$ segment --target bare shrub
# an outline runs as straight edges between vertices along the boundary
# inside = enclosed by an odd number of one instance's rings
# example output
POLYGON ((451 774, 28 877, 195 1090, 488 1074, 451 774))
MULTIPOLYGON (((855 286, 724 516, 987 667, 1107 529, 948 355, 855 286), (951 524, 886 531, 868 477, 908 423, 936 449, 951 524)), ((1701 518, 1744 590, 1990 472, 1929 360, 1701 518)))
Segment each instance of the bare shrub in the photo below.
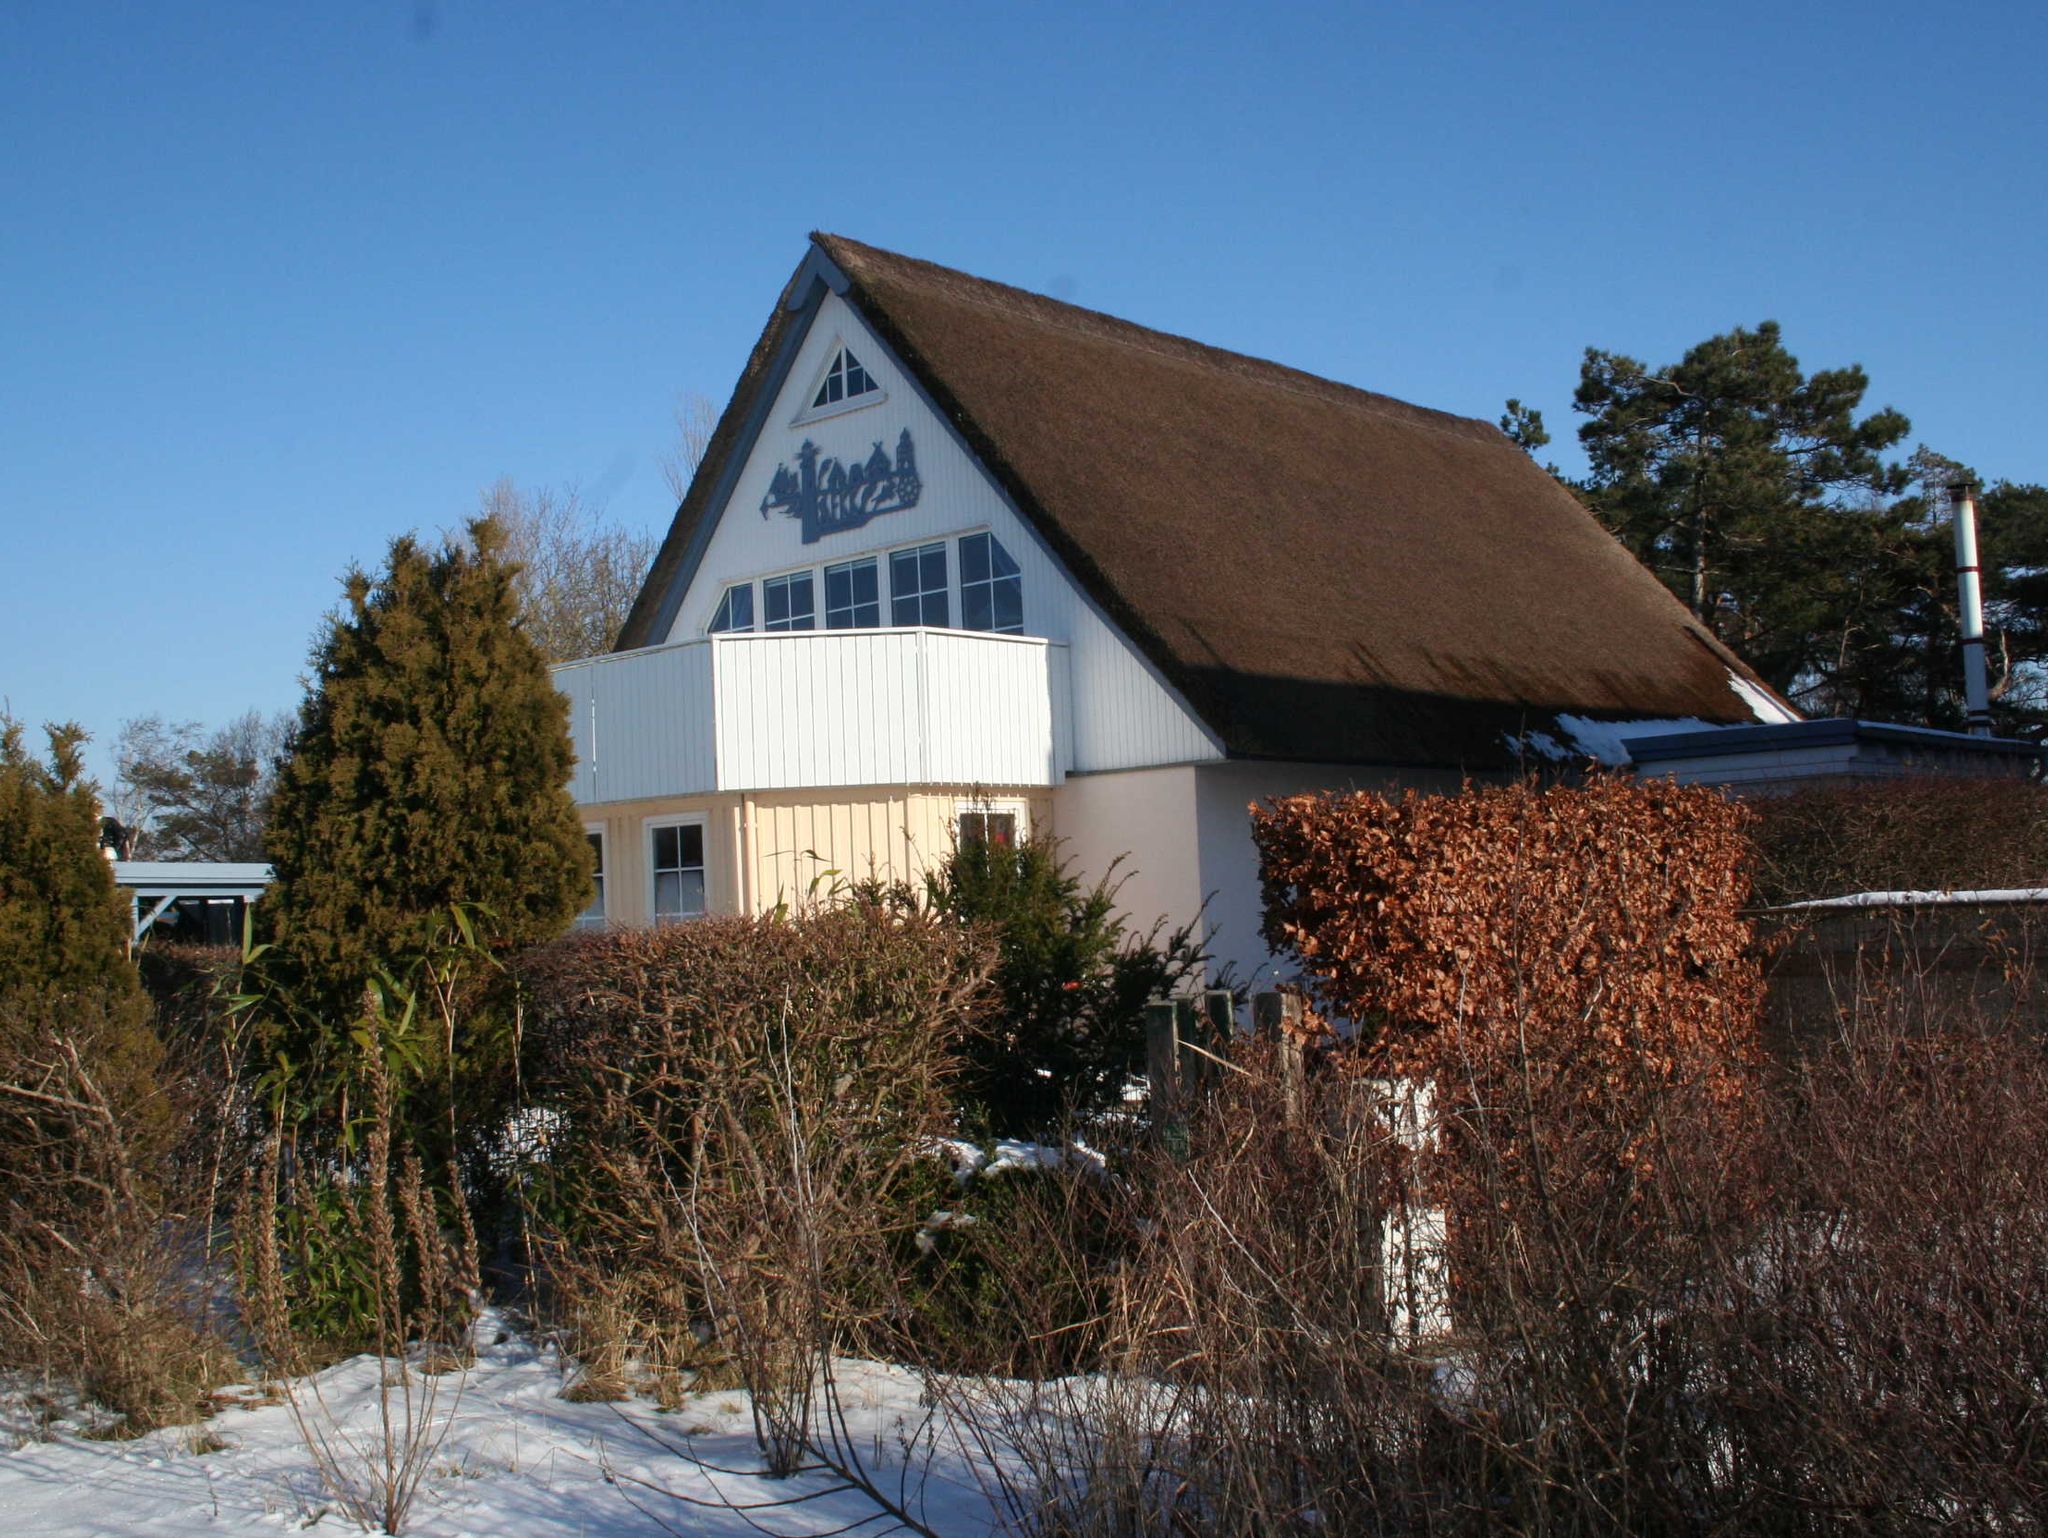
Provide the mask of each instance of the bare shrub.
POLYGON ((835 1350, 876 1330, 892 1305, 891 1236, 914 1221, 887 1200, 925 1143, 946 1130, 954 1045, 985 1008, 990 955, 978 937, 930 917, 859 902, 794 918, 718 919, 655 930, 572 938, 527 959, 542 1097, 562 1122, 542 1200, 545 1287, 574 1350, 593 1366, 591 1391, 609 1391, 636 1368, 659 1377, 729 1369, 751 1392, 757 1432, 772 1473, 787 1473, 820 1444, 817 1395, 835 1350))
POLYGON ((1772 1211, 1728 1280, 1738 1326, 1726 1343, 1727 1427, 1731 1455, 1755 1471, 1773 1504, 1828 1515, 1870 1531, 2038 1532, 2048 1505, 2048 1451, 2037 1422, 2048 1383, 2048 1064, 2036 1039, 1947 1017, 1933 1030, 1901 992, 1902 1009, 1871 1000, 1828 1047, 1801 1060, 1778 1100, 1768 1152, 1778 1187, 1772 1211))
POLYGON ((1466 804, 1284 804, 1265 825, 1271 915, 1351 1028, 1319 1036, 1300 1075, 1277 1043, 1240 1044, 1169 1137, 1129 1165, 1129 1221, 1150 1236, 1115 1274, 1094 1376, 992 1379, 951 1393, 1015 1525, 1045 1534, 1962 1532, 2039 1532, 2048 1501, 2048 1463, 2035 1423, 2048 1372, 2048 1068, 2021 1010, 1982 1008, 1918 985, 1908 957, 1891 988, 1863 987, 1804 1058, 1772 1066, 1754 1048, 1758 965, 1748 950, 1738 815, 1684 792, 1596 785, 1580 792, 1487 791, 1466 804), (1420 1342, 1395 1329, 1401 1270, 1384 1221, 1422 1197, 1447 1215, 1451 1328, 1420 1342), (1416 1140, 1388 1110, 1403 1078, 1431 1089, 1433 1135, 1416 1140))
POLYGON ((198 1077, 166 1058, 138 1014, 139 1002, 127 989, 63 992, 17 989, 0 1002, 0 1363, 70 1387, 119 1417, 121 1429, 132 1432, 193 1419, 213 1387, 235 1376, 234 1359, 214 1327, 205 1258, 210 1165, 196 1152, 212 1144, 189 1133, 207 1126, 212 1108, 198 1077))

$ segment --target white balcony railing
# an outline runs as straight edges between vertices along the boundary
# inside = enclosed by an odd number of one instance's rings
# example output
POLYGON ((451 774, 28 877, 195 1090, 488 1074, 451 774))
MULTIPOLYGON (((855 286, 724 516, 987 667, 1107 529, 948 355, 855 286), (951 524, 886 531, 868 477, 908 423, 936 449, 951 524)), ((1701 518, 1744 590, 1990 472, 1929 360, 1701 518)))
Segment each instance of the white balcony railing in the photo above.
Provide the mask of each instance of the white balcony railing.
POLYGON ((921 628, 731 635, 586 659, 555 669, 556 684, 569 698, 578 766, 572 790, 581 804, 699 793, 862 785, 935 784, 1044 787, 1061 781, 1071 763, 1066 647, 1040 639, 921 628))

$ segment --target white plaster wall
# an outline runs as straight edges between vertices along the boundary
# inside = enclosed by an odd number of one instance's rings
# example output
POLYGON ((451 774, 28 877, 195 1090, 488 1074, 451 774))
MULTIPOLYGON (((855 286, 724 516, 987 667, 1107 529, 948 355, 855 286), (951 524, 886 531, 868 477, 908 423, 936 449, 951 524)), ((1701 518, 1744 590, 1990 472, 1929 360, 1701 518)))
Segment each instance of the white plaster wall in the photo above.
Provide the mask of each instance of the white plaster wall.
POLYGON ((1154 769, 1073 776, 1053 792, 1053 827, 1077 873, 1092 884, 1119 855, 1126 856, 1120 871, 1126 878, 1117 898, 1120 907, 1140 933, 1163 917, 1170 928, 1194 920, 1201 906, 1202 892, 1197 833, 1196 769, 1188 765, 1154 769))
MULTIPOLYGON (((719 522, 667 640, 682 641, 701 637, 726 585, 942 539, 947 541, 951 620, 960 620, 957 536, 988 528, 1018 563, 1023 574, 1024 632, 1068 644, 1072 694, 1072 750, 1075 767, 1086 770, 1216 759, 1222 756, 1214 741, 1084 596, 1009 506, 947 424, 937 417, 844 300, 826 296, 719 522), (764 518, 760 508, 778 464, 792 464, 805 439, 841 462, 864 462, 878 442, 892 459, 905 428, 911 432, 923 489, 917 507, 882 515, 863 528, 803 545, 798 521, 778 513, 764 518), (825 365, 842 343, 850 347, 884 392, 882 402, 811 422, 797 422, 825 365)), ((881 571, 886 622, 888 573, 881 571)))

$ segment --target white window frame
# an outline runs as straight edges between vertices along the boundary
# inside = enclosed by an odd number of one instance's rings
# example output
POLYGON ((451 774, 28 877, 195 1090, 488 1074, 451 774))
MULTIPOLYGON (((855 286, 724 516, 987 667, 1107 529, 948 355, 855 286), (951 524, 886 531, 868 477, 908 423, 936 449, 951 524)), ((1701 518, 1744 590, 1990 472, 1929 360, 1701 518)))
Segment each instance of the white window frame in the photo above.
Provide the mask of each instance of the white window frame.
MULTIPOLYGON (((884 581, 882 558, 877 553, 854 556, 827 564, 819 569, 817 587, 819 601, 816 613, 821 622, 818 627, 825 630, 859 630, 884 628, 883 616, 889 607, 884 581), (833 622, 834 609, 831 604, 830 591, 832 573, 846 571, 851 589, 855 570, 864 566, 873 572, 876 596, 874 603, 875 622, 871 625, 849 624, 836 626, 833 622)), ((857 600, 845 612, 857 614, 859 605, 857 600)))
POLYGON ((822 567, 813 566, 792 569, 761 580, 759 630, 763 633, 792 633, 812 631, 819 629, 822 567), (810 601, 809 623, 804 625, 772 622, 767 615, 769 587, 774 583, 791 584, 801 577, 808 585, 810 601))
MULTIPOLYGON (((789 425, 798 426, 881 404, 889 398, 875 369, 864 360, 855 359, 874 387, 869 391, 820 406, 813 405, 834 365, 850 347, 842 334, 833 339, 822 365, 816 370, 800 400, 800 406, 789 425)), ((866 349, 872 353, 876 351, 871 342, 866 349)))
POLYGON ((758 596, 754 591, 754 583, 750 580, 727 583, 721 591, 719 600, 706 624, 706 634, 741 634, 752 633, 758 629, 758 596), (716 628, 720 612, 728 612, 734 594, 741 591, 746 592, 749 611, 749 623, 743 626, 729 626, 723 630, 716 628))
MULTIPOLYGON (((960 531, 919 537, 852 553, 841 559, 817 560, 805 565, 761 571, 719 583, 720 599, 732 588, 750 586, 756 588, 754 634, 790 632, 766 630, 766 584, 809 575, 812 581, 814 630, 825 631, 824 569, 871 559, 877 562, 879 595, 883 622, 879 629, 906 629, 893 623, 892 558, 897 554, 937 545, 945 548, 948 626, 923 628, 959 629, 961 590, 958 573, 958 547, 960 540, 984 533, 997 537, 994 530, 984 525, 960 531)), ((707 617, 705 634, 747 634, 741 631, 711 632, 707 617)), ((717 605, 715 601, 711 613, 715 617, 717 605)), ((992 631, 976 634, 1004 634, 992 631)))
POLYGON ((710 844, 707 812, 656 815, 643 818, 641 844, 645 859, 646 876, 644 885, 649 925, 683 922, 706 916, 710 911, 710 844), (657 910, 658 873, 654 853, 654 834, 659 829, 691 826, 702 829, 702 864, 699 868, 704 877, 703 906, 698 912, 662 916, 657 910))
POLYGON ((609 911, 606 905, 607 879, 611 856, 608 825, 601 822, 587 822, 582 825, 586 836, 597 838, 599 867, 595 874, 596 892, 595 913, 590 906, 576 916, 573 927, 579 930, 603 930, 609 924, 609 911))
POLYGON ((969 814, 1009 814, 1015 818, 1016 841, 1020 845, 1031 837, 1031 827, 1029 805, 1025 800, 1014 798, 962 798, 955 801, 952 822, 952 833, 957 848, 960 841, 962 817, 969 814))
POLYGON ((954 570, 951 577, 959 608, 957 618, 958 628, 982 634, 1029 635, 1023 566, 1010 551, 993 528, 985 526, 953 536, 954 570), (963 552, 967 541, 986 537, 990 542, 990 576, 973 581, 972 586, 989 588, 991 629, 979 629, 968 624, 967 591, 970 585, 963 552), (995 617, 994 590, 997 584, 1016 583, 1018 602, 1018 624, 1014 630, 993 627, 995 617), (997 576, 994 571, 994 553, 1000 547, 1004 557, 1016 568, 1016 572, 997 576))
POLYGON ((889 588, 886 607, 891 628, 904 628, 896 619, 895 561, 899 555, 918 556, 919 585, 914 596, 918 603, 920 618, 914 623, 922 628, 926 623, 922 617, 924 601, 936 593, 944 599, 947 624, 931 628, 952 628, 956 598, 953 575, 957 562, 953 542, 943 538, 893 547, 880 555, 888 570, 889 588), (937 550, 944 569, 944 580, 937 590, 922 587, 922 556, 928 550, 937 550))

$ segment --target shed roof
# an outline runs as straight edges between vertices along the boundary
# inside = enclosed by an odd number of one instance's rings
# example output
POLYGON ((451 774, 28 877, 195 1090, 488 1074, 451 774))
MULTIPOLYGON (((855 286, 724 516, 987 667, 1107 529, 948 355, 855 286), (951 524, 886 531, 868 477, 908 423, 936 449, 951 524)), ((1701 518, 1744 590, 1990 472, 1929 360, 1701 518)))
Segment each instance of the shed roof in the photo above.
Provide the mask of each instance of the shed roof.
POLYGON ((1730 677, 1755 678, 1570 495, 1491 424, 1430 410, 831 235, 813 235, 814 249, 764 331, 618 645, 652 644, 664 590, 687 578, 726 458, 740 452, 789 327, 799 323, 795 290, 822 258, 845 299, 875 329, 1057 557, 1237 757, 1489 767, 1513 761, 1513 741, 1563 711, 1595 718, 1689 717, 1710 725, 1757 719, 1730 677))

